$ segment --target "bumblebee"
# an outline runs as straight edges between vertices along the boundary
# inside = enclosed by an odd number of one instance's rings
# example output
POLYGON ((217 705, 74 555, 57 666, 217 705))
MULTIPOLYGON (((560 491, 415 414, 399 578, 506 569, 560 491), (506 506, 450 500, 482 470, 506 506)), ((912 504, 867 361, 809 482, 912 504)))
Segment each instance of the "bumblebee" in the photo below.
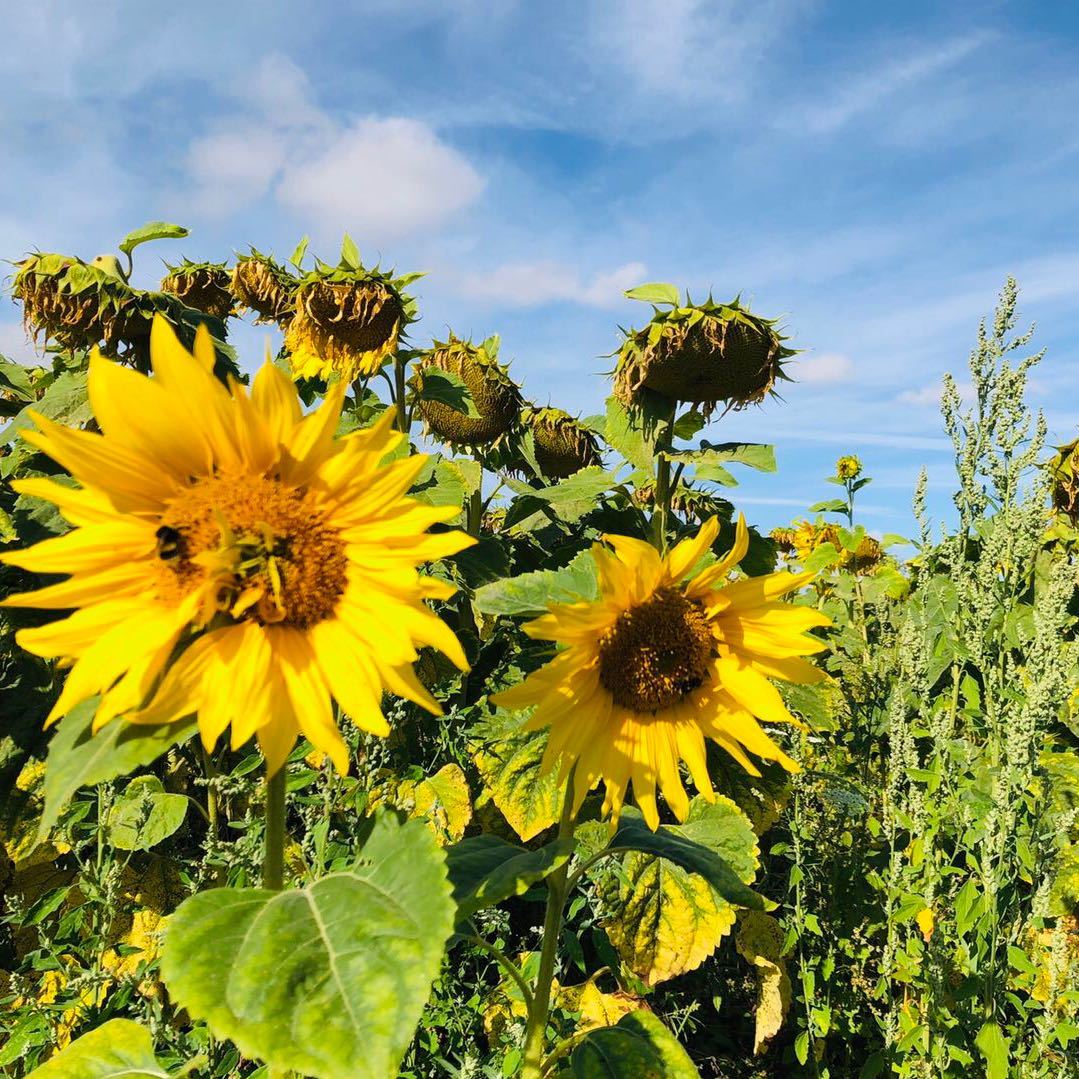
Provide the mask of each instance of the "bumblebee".
POLYGON ((182 534, 174 528, 162 525, 156 532, 156 553, 159 558, 166 561, 176 559, 181 556, 182 534))

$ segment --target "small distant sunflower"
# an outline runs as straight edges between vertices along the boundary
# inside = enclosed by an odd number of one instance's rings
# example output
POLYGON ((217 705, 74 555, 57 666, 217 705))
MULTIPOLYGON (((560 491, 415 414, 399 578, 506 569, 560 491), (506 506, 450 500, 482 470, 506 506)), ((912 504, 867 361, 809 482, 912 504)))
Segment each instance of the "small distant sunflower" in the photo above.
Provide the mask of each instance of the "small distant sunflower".
POLYGON ((859 458, 855 455, 843 455, 837 460, 836 467, 836 476, 843 481, 857 479, 861 474, 863 466, 859 458))
POLYGON ((203 743, 210 749, 229 726, 234 749, 256 735, 271 774, 283 765, 300 731, 345 773, 348 751, 334 720, 333 697, 360 728, 376 734, 389 733, 379 705, 384 687, 437 713, 440 706, 418 682, 411 667, 420 645, 432 645, 465 670, 466 662, 458 640, 423 600, 450 596, 453 587, 417 573, 420 564, 454 554, 475 541, 457 530, 428 535, 427 528, 458 513, 457 507, 428 507, 405 496, 425 460, 415 455, 384 466, 380 463, 401 439, 386 419, 372 428, 335 439, 345 385, 332 388, 320 408, 304 416, 291 381, 269 362, 258 372, 250 394, 233 379, 228 389, 212 375, 213 346, 203 329, 190 355, 160 317, 152 325, 152 379, 92 355, 88 393, 102 434, 66 428, 38 415, 24 437, 67 469, 81 486, 73 489, 44 478, 18 480, 15 490, 55 502, 74 530, 1 559, 32 572, 70 575, 66 581, 5 599, 5 604, 74 612, 44 627, 21 630, 18 643, 36 655, 72 662, 61 696, 46 720, 49 724, 92 695, 100 695, 94 730, 119 717, 135 723, 163 724, 196 712, 203 743))
POLYGON ((778 602, 779 598, 809 583, 813 574, 777 573, 730 582, 726 577, 748 552, 748 529, 740 515, 733 548, 720 560, 693 574, 719 533, 719 521, 713 519, 663 557, 646 542, 623 536, 604 536, 609 548, 593 545, 601 592, 597 601, 552 606, 547 614, 525 625, 526 634, 565 646, 551 662, 529 675, 521 684, 495 696, 495 704, 516 709, 537 706, 526 729, 551 728, 543 766, 548 771, 559 761, 563 780, 575 764, 575 806, 602 779, 605 784, 604 812, 618 816, 631 781, 635 799, 650 827, 658 827, 657 784, 675 815, 684 821, 690 805, 678 768, 684 760, 697 790, 711 799, 714 795, 706 764, 705 738, 713 739, 752 775, 761 774, 746 751, 795 771, 799 766, 776 745, 757 722, 797 724, 769 678, 801 683, 819 682, 825 676, 802 657, 822 650, 826 645, 805 632, 831 622, 815 609, 778 602))

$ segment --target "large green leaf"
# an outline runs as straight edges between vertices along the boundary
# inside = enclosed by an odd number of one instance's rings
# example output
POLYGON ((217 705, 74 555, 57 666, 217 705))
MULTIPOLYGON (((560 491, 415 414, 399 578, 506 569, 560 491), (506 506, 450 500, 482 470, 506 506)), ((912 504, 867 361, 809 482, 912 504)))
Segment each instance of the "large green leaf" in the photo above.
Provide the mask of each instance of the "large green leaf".
POLYGON ((699 1073, 687 1053, 661 1021, 651 1011, 637 1010, 626 1015, 614 1026, 591 1030, 577 1045, 570 1056, 568 1067, 559 1073, 559 1079, 673 1079, 699 1079, 699 1073))
POLYGON ((187 795, 166 793, 160 780, 154 775, 143 775, 132 780, 112 806, 108 816, 106 832, 109 842, 120 850, 149 850, 177 831, 184 821, 189 802, 187 795))
POLYGON ((355 869, 327 876, 304 888, 275 892, 262 889, 214 889, 189 897, 170 918, 164 941, 161 973, 174 1001, 207 1024, 216 1037, 231 1039, 245 1055, 261 1058, 277 1069, 288 1069, 320 1079, 392 1079, 411 1040, 453 928, 455 912, 443 854, 429 830, 419 821, 400 822, 394 814, 380 813, 355 869))
POLYGON ((595 561, 589 551, 582 551, 564 568, 553 570, 540 570, 493 582, 476 589, 474 605, 479 612, 492 615, 538 615, 546 611, 551 603, 571 603, 598 598, 598 588, 595 561))
POLYGON ((558 819, 564 799, 564 791, 554 770, 545 774, 540 774, 540 764, 546 748, 548 735, 545 731, 521 731, 521 718, 499 710, 491 724, 477 731, 477 735, 470 745, 476 766, 493 801, 519 837, 526 842, 555 823, 558 819))
POLYGON ((646 396, 642 395, 642 405, 632 409, 628 408, 614 396, 608 398, 606 404, 606 422, 604 432, 606 440, 633 466, 650 474, 654 471, 654 454, 661 418, 658 408, 649 407, 653 402, 646 396))
POLYGON ((574 846, 573 840, 567 837, 530 851, 492 835, 477 835, 455 844, 447 849, 447 867, 458 908, 458 919, 464 921, 480 909, 493 906, 512 896, 522 894, 572 857, 574 846))
POLYGON ((92 721, 97 708, 97 699, 93 698, 72 709, 59 723, 49 746, 44 791, 45 803, 38 834, 38 843, 45 838, 69 800, 80 787, 99 784, 129 773, 152 762, 174 745, 185 740, 196 731, 194 717, 163 726, 146 726, 127 723, 121 718, 108 723, 96 736, 91 733, 92 721))
POLYGON ((130 254, 136 247, 146 242, 168 238, 186 238, 189 234, 188 229, 182 226, 160 221, 154 221, 134 230, 126 235, 119 245, 119 249, 126 254, 130 254))
POLYGON ((152 1036, 149 1031, 135 1022, 124 1019, 113 1019, 77 1039, 28 1075, 27 1079, 169 1079, 169 1073, 160 1066, 154 1055, 152 1036))

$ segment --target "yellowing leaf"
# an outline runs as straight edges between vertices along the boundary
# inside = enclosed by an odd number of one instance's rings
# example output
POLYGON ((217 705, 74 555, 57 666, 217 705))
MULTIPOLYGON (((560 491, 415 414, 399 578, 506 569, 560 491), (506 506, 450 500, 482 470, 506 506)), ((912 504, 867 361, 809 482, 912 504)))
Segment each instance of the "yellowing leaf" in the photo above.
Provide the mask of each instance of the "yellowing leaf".
MULTIPOLYGON (((648 985, 655 985, 696 968, 713 953, 735 922, 735 909, 702 878, 671 862, 653 855, 633 852, 623 857, 621 874, 606 872, 600 878, 599 890, 607 911, 603 924, 611 942, 627 966, 648 985)), ((722 855, 744 883, 751 882, 758 866, 756 838, 749 821, 733 801, 719 796, 714 804, 695 798, 686 824, 670 829, 722 855)))
POLYGON ((606 993, 599 989, 594 978, 578 986, 564 988, 558 996, 557 1003, 563 1010, 580 1012, 579 1031, 616 1025, 623 1016, 646 1006, 639 998, 621 991, 606 993))
POLYGON ((918 912, 915 919, 918 925, 924 939, 927 942, 931 939, 935 925, 935 918, 933 910, 927 907, 918 912))
POLYGON ((472 744, 474 760, 493 801, 522 841, 528 841, 556 822, 559 816, 564 795, 555 772, 540 776, 539 767, 546 745, 546 732, 520 732, 519 727, 520 720, 514 721, 501 712, 502 722, 489 729, 490 736, 472 744))
POLYGON ((758 998, 756 1010, 754 1053, 759 1055, 780 1029, 791 1004, 791 983, 782 954, 784 933, 779 923, 769 915, 760 912, 746 911, 740 915, 736 946, 740 954, 754 967, 758 982, 758 998))
POLYGON ((466 777, 459 766, 451 763, 446 765, 432 776, 418 781, 405 781, 398 787, 396 803, 413 817, 424 819, 441 844, 456 842, 461 838, 472 817, 471 799, 466 777))

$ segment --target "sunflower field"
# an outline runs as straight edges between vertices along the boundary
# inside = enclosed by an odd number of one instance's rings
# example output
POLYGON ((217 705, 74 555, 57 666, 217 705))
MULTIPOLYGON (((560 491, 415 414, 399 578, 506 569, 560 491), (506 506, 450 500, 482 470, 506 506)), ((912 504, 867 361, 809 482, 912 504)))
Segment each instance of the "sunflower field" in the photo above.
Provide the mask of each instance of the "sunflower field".
POLYGON ((1018 326, 1018 286, 1008 280, 970 355, 971 404, 946 375, 941 420, 954 446, 954 513, 943 523, 928 519, 925 474, 912 496, 918 536, 871 535, 859 520, 859 494, 872 480, 848 453, 789 526, 764 535, 738 510, 738 471, 777 469, 772 445, 720 441, 727 411, 779 407, 777 384, 796 394, 795 341, 740 300, 693 299, 672 284, 641 284, 638 325, 612 337, 611 391, 603 414, 582 417, 535 404, 500 351, 500 338, 424 337, 411 274, 366 265, 349 237, 332 265, 299 245, 286 262, 252 248, 227 263, 180 261, 152 291, 131 284, 136 249, 187 231, 155 221, 96 259, 36 251, 16 262, 8 283, 39 351, 0 360, 0 1075, 43 1079, 129 1077, 656 1079, 692 1077, 1079 1076, 1079 646, 1076 642, 1079 448, 1046 446, 1046 424, 1025 404, 1026 379, 1040 358, 1018 326), (228 342, 230 321, 241 316, 279 330, 277 356, 239 358, 228 342))

